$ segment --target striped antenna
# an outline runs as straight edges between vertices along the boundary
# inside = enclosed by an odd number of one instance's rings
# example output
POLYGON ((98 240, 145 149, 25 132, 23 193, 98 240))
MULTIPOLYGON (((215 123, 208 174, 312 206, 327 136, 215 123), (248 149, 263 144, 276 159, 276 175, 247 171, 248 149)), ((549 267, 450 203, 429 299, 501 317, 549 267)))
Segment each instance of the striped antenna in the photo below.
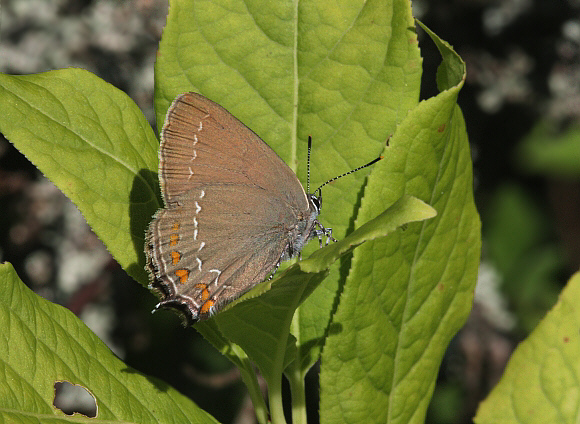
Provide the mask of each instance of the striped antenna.
POLYGON ((311 150, 312 138, 309 134, 308 139, 308 144, 307 163, 307 193, 310 193, 310 164, 311 150))
MULTIPOLYGON (((332 178, 324 183, 316 189, 314 193, 318 192, 320 196, 321 194, 321 188, 330 183, 340 178, 341 178, 358 171, 370 166, 383 159, 383 156, 379 156, 366 164, 363 165, 342 174, 333 178, 332 178)), ((310 145, 310 138, 309 140, 309 147, 310 145)))

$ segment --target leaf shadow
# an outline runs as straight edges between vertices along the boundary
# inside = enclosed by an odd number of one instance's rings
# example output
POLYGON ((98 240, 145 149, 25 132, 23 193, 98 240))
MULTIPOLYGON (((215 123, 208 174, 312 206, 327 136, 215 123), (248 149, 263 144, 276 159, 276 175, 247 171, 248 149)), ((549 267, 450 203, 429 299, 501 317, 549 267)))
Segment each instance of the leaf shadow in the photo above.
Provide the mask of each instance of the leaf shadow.
POLYGON ((146 263, 145 246, 145 235, 149 224, 153 216, 163 203, 160 188, 158 181, 158 174, 148 169, 142 168, 134 178, 130 193, 130 205, 129 210, 131 239, 133 243, 133 247, 138 257, 138 261, 128 266, 127 272, 142 285, 147 285, 148 277, 145 267, 146 263), (150 193, 154 193, 153 198, 150 193))

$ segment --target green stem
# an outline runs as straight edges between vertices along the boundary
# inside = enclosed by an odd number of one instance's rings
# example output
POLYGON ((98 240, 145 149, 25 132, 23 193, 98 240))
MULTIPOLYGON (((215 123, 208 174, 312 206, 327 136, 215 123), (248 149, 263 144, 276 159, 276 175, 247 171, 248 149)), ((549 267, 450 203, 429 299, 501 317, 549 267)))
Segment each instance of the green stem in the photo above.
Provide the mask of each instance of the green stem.
POLYGON ((287 369, 286 375, 289 381, 291 391, 292 405, 292 420, 293 424, 307 423, 306 403, 305 396, 305 388, 304 377, 300 371, 300 367, 297 365, 297 361, 294 361, 287 369))
POLYGON ((247 357, 243 362, 245 366, 238 366, 241 377, 248 389, 249 394, 253 404, 257 420, 261 424, 267 424, 269 420, 269 416, 268 409, 266 405, 255 373, 247 357))
POLYGON ((270 408, 272 424, 285 424, 286 422, 283 409, 282 388, 281 373, 276 373, 268 382, 268 389, 270 408))

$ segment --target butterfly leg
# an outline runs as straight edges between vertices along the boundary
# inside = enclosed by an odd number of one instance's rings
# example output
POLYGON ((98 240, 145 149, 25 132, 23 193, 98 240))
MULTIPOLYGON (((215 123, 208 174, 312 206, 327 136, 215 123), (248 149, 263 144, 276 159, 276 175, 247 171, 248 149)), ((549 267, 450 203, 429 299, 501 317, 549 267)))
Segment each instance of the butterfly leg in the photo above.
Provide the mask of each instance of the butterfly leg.
POLYGON ((333 237, 332 236, 332 228, 324 228, 326 239, 326 245, 328 245, 330 241, 337 242, 337 240, 333 237))
POLYGON ((279 259, 272 271, 267 281, 270 281, 274 276, 280 266, 282 259, 279 259))
POLYGON ((328 245, 330 241, 337 242, 337 240, 336 239, 332 237, 332 228, 326 228, 323 226, 317 221, 316 221, 315 225, 319 228, 313 231, 316 237, 318 237, 319 241, 319 247, 322 248, 323 246, 323 242, 322 239, 324 235, 326 238, 326 242, 324 245, 326 246, 328 245))

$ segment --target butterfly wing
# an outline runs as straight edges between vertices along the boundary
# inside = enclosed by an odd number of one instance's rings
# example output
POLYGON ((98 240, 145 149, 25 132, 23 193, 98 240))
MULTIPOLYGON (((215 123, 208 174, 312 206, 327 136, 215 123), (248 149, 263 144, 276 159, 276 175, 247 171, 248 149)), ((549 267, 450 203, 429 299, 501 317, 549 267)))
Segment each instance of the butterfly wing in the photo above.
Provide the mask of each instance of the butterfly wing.
POLYGON ((184 93, 175 99, 168 111, 161 137, 159 178, 166 207, 157 213, 147 232, 147 247, 148 265, 153 277, 151 286, 162 294, 161 306, 174 306, 193 320, 202 319, 268 276, 283 257, 287 256, 288 244, 297 233, 303 231, 307 217, 311 216, 307 196, 296 176, 277 154, 254 133, 219 105, 196 93, 184 93))

